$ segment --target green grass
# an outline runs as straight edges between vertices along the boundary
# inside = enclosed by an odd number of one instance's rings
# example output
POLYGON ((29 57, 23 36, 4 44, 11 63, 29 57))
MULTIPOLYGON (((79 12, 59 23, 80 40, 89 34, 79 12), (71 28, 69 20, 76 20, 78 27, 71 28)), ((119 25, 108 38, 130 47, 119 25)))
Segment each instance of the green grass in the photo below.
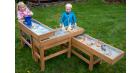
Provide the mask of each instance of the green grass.
MULTIPOLYGON (((88 34, 93 37, 101 40, 111 45, 121 49, 121 50, 126 51, 126 9, 125 4, 106 4, 101 1, 103 0, 90 0, 87 2, 73 3, 73 11, 75 12, 78 21, 77 24, 85 29, 85 33, 88 34)), ((45 69, 45 73, 126 73, 126 56, 125 56, 119 61, 116 64, 112 65, 105 63, 105 62, 99 65, 94 66, 94 68, 92 72, 89 71, 88 69, 88 65, 80 59, 77 57, 73 55, 72 56, 71 58, 67 58, 66 54, 65 54, 49 60, 47 61, 46 62, 45 69)), ((16 21, 16 28, 15 26, 16 32, 15 31, 16 35, 15 46, 16 51, 15 60, 16 60, 15 64, 16 68, 16 73, 40 73, 40 66, 32 59, 31 50, 29 47, 26 47, 20 48, 19 31, 17 22, 17 18, 16 21)), ((64 10, 64 5, 56 5, 58 6, 40 7, 36 7, 32 8, 32 10, 34 13, 33 19, 34 18, 52 28, 54 28, 58 26, 59 24, 59 18, 61 14, 64 10)), ((58 47, 55 47, 54 50, 48 52, 50 53, 58 49, 58 47)))

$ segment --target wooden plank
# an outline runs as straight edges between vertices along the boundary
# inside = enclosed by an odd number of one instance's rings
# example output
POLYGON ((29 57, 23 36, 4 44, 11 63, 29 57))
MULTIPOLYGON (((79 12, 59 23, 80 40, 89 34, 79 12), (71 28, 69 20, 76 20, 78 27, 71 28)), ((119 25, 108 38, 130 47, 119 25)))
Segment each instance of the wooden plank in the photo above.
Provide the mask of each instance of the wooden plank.
POLYGON ((40 55, 36 52, 35 51, 35 56, 39 59, 40 59, 40 55))
POLYGON ((26 42, 25 38, 21 36, 21 38, 32 50, 32 46, 27 40, 26 42))
POLYGON ((93 70, 93 66, 94 62, 93 55, 90 55, 89 67, 89 70, 92 71, 93 70))
POLYGON ((74 43, 76 42, 73 41, 73 37, 72 39, 72 46, 78 49, 83 52, 87 55, 90 56, 90 52, 86 50, 82 47, 79 45, 74 43))
POLYGON ((61 37, 58 37, 53 39, 49 39, 47 40, 41 41, 41 46, 47 47, 44 49, 46 50, 50 48, 64 43, 69 42, 70 39, 69 36, 65 36, 61 37))
POLYGON ((32 47, 33 49, 33 54, 35 62, 38 62, 38 59, 40 59, 40 54, 39 56, 38 51, 34 44, 34 42, 32 47))
POLYGON ((94 64, 96 64, 100 62, 101 60, 102 59, 98 59, 94 61, 94 64))
POLYGON ((72 37, 82 34, 84 31, 84 29, 80 27, 77 27, 80 29, 73 31, 75 30, 71 31, 70 32, 70 36, 72 37))
POLYGON ((65 53, 69 50, 68 49, 64 49, 64 50, 59 51, 55 53, 45 57, 45 60, 47 60, 60 55, 65 53))
POLYGON ((77 52, 72 49, 72 53, 74 54, 84 61, 89 64, 89 60, 88 60, 77 52))
POLYGON ((44 71, 45 70, 45 66, 44 53, 44 47, 43 47, 39 49, 40 55, 40 63, 41 71, 44 71))
POLYGON ((70 58, 71 56, 71 39, 69 39, 68 46, 68 52, 67 57, 70 58))
POLYGON ((124 51, 122 54, 115 58, 113 62, 111 62, 112 66, 114 64, 124 56, 124 51))
POLYGON ((88 55, 89 57, 91 53, 92 55, 92 51, 86 49, 90 49, 86 46, 82 44, 84 43, 81 44, 81 42, 79 43, 76 39, 75 40, 73 36, 72 41, 72 47, 73 45, 76 49, 77 48, 88 55))
POLYGON ((70 39, 70 37, 67 33, 66 35, 54 37, 41 41, 42 45, 43 46, 47 44, 52 43, 63 40, 68 39, 70 39))
POLYGON ((47 50, 51 48, 65 43, 69 42, 69 40, 65 39, 67 40, 63 40, 55 42, 50 44, 46 44, 45 46, 45 50, 47 50))

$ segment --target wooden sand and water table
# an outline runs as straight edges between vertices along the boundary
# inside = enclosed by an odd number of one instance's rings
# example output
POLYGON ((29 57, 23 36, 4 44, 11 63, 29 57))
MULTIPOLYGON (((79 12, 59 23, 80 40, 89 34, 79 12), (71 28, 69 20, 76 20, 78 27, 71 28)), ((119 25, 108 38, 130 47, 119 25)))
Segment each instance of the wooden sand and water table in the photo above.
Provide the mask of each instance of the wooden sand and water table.
POLYGON ((32 52, 32 56, 35 61, 40 61, 41 72, 45 70, 45 61, 47 60, 55 57, 62 54, 67 53, 68 58, 72 57, 71 56, 71 53, 75 54, 77 56, 84 61, 89 65, 89 70, 92 71, 94 64, 101 62, 101 60, 102 60, 110 64, 114 64, 115 63, 123 57, 124 53, 124 52, 119 49, 116 48, 105 43, 86 34, 84 34, 84 29, 80 27, 77 26, 72 29, 74 30, 66 31, 62 30, 61 28, 53 29, 45 25, 34 19, 32 19, 32 27, 29 27, 25 25, 23 21, 19 21, 20 37, 21 43, 23 47, 24 42, 25 43, 31 48, 32 52), (44 55, 45 51, 46 51, 53 48, 51 47, 55 47, 56 46, 61 46, 61 50, 57 52, 51 54, 47 56, 44 55), (82 55, 72 48, 73 47, 74 47, 79 50, 88 55, 90 60, 89 60, 82 56, 82 55), (26 33, 29 37, 30 35, 30 43, 24 36, 26 33), (97 59, 93 58, 96 57, 95 56, 99 58, 97 59))
POLYGON ((89 64, 89 70, 92 71, 93 67, 93 65, 98 63, 102 61, 100 60, 102 60, 110 64, 112 64, 116 63, 119 59, 123 57, 124 53, 124 52, 116 48, 105 43, 100 41, 100 40, 93 38, 86 34, 82 34, 80 35, 79 35, 75 37, 72 38, 72 46, 76 48, 81 51, 87 55, 88 55, 90 60, 89 60, 84 57, 79 53, 73 49, 72 48, 72 53, 79 57, 80 58, 88 64, 89 64), (95 56, 99 58, 98 59, 94 59, 95 56))

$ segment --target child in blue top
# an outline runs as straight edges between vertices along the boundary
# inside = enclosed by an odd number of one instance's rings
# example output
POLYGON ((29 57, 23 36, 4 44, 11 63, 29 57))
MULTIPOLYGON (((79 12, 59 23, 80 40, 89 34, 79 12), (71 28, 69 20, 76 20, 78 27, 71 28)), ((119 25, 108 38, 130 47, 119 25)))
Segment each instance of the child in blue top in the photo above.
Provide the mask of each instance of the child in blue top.
POLYGON ((62 27, 62 29, 71 29, 73 27, 71 26, 76 26, 77 25, 76 22, 76 17, 74 13, 74 12, 71 11, 72 5, 69 3, 65 5, 66 10, 62 15, 60 19, 60 27, 62 27))

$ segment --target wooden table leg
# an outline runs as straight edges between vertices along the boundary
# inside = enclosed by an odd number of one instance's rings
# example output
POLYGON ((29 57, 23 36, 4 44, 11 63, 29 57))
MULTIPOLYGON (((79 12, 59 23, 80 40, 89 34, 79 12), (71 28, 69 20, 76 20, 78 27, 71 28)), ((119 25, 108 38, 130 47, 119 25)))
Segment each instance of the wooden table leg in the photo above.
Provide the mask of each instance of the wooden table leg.
POLYGON ((40 48, 40 63, 41 71, 44 71, 45 70, 45 66, 44 53, 44 48, 40 48))
POLYGON ((67 57, 70 58, 71 56, 71 38, 68 44, 68 52, 67 57))
POLYGON ((38 56, 37 58, 36 53, 38 53, 38 49, 34 43, 35 43, 35 41, 32 37, 31 39, 31 41, 33 52, 33 57, 36 63, 37 61, 38 63, 38 56))
POLYGON ((33 47, 33 57, 36 63, 37 61, 38 63, 38 59, 36 55, 34 54, 37 53, 38 53, 37 48, 33 47))
POLYGON ((92 71, 93 69, 93 61, 94 63, 93 55, 90 55, 89 67, 89 70, 92 71))

